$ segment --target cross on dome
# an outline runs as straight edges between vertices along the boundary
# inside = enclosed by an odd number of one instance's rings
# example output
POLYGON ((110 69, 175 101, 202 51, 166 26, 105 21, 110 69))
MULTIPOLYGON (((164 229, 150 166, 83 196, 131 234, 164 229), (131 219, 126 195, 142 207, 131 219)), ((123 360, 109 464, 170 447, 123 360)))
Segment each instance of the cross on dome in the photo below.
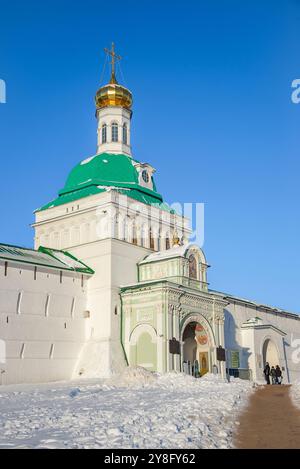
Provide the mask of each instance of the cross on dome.
POLYGON ((117 82, 115 74, 115 68, 116 62, 121 60, 122 58, 120 55, 116 54, 115 49, 115 45, 113 41, 112 43, 111 50, 107 49, 109 48, 104 48, 104 50, 107 55, 111 57, 111 76, 110 83, 112 84, 116 84, 117 82))

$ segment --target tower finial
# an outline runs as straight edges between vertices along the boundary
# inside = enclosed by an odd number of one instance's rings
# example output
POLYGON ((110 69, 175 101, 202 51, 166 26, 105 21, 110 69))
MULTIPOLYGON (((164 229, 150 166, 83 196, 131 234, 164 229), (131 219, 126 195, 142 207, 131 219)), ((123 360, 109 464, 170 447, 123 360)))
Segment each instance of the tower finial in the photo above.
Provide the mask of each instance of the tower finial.
POLYGON ((116 61, 120 61, 122 58, 121 56, 116 54, 115 51, 115 44, 112 42, 111 50, 110 50, 106 48, 104 50, 107 55, 111 57, 111 74, 110 83, 112 84, 116 84, 117 82, 116 78, 115 69, 116 61))

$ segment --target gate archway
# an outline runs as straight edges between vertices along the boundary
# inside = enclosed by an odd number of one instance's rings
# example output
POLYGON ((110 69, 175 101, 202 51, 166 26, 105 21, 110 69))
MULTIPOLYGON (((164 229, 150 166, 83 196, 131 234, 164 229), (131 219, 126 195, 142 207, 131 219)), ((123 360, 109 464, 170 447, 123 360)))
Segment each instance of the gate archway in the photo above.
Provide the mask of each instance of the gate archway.
POLYGON ((192 315, 183 322, 181 330, 182 330, 181 338, 182 344, 182 365, 185 372, 192 374, 197 374, 194 369, 198 370, 201 376, 212 371, 212 357, 215 344, 214 338, 210 326, 205 319, 200 315, 192 315))
POLYGON ((279 360, 279 356, 277 348, 275 344, 271 339, 267 338, 264 342, 263 347, 263 359, 264 367, 268 361, 270 367, 274 366, 275 367, 280 364, 279 360))

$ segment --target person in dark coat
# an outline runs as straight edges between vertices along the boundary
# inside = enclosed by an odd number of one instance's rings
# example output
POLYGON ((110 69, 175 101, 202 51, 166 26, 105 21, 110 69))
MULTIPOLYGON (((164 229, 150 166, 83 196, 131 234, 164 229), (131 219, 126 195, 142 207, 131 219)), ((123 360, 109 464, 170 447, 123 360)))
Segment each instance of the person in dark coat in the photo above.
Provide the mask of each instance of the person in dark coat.
POLYGON ((264 369, 264 373, 267 385, 271 384, 270 383, 270 367, 268 362, 267 362, 264 369))
POLYGON ((271 369, 270 373, 272 380, 272 385, 275 385, 276 383, 276 371, 274 366, 272 366, 271 369))
POLYGON ((282 381, 282 372, 279 366, 280 365, 277 365, 275 370, 276 378, 276 384, 279 384, 280 385, 282 381))

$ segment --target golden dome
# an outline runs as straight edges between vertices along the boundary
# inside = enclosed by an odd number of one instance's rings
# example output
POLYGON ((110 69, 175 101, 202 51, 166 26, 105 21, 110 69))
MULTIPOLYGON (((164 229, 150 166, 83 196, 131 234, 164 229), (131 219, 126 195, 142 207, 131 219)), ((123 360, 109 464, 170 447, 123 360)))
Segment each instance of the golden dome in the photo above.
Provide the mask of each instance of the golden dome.
POLYGON ((97 109, 106 107, 111 106, 116 106, 125 108, 129 110, 131 109, 133 100, 132 99, 132 95, 130 91, 126 88, 118 84, 114 76, 112 76, 110 83, 102 87, 97 91, 95 99, 97 109))

